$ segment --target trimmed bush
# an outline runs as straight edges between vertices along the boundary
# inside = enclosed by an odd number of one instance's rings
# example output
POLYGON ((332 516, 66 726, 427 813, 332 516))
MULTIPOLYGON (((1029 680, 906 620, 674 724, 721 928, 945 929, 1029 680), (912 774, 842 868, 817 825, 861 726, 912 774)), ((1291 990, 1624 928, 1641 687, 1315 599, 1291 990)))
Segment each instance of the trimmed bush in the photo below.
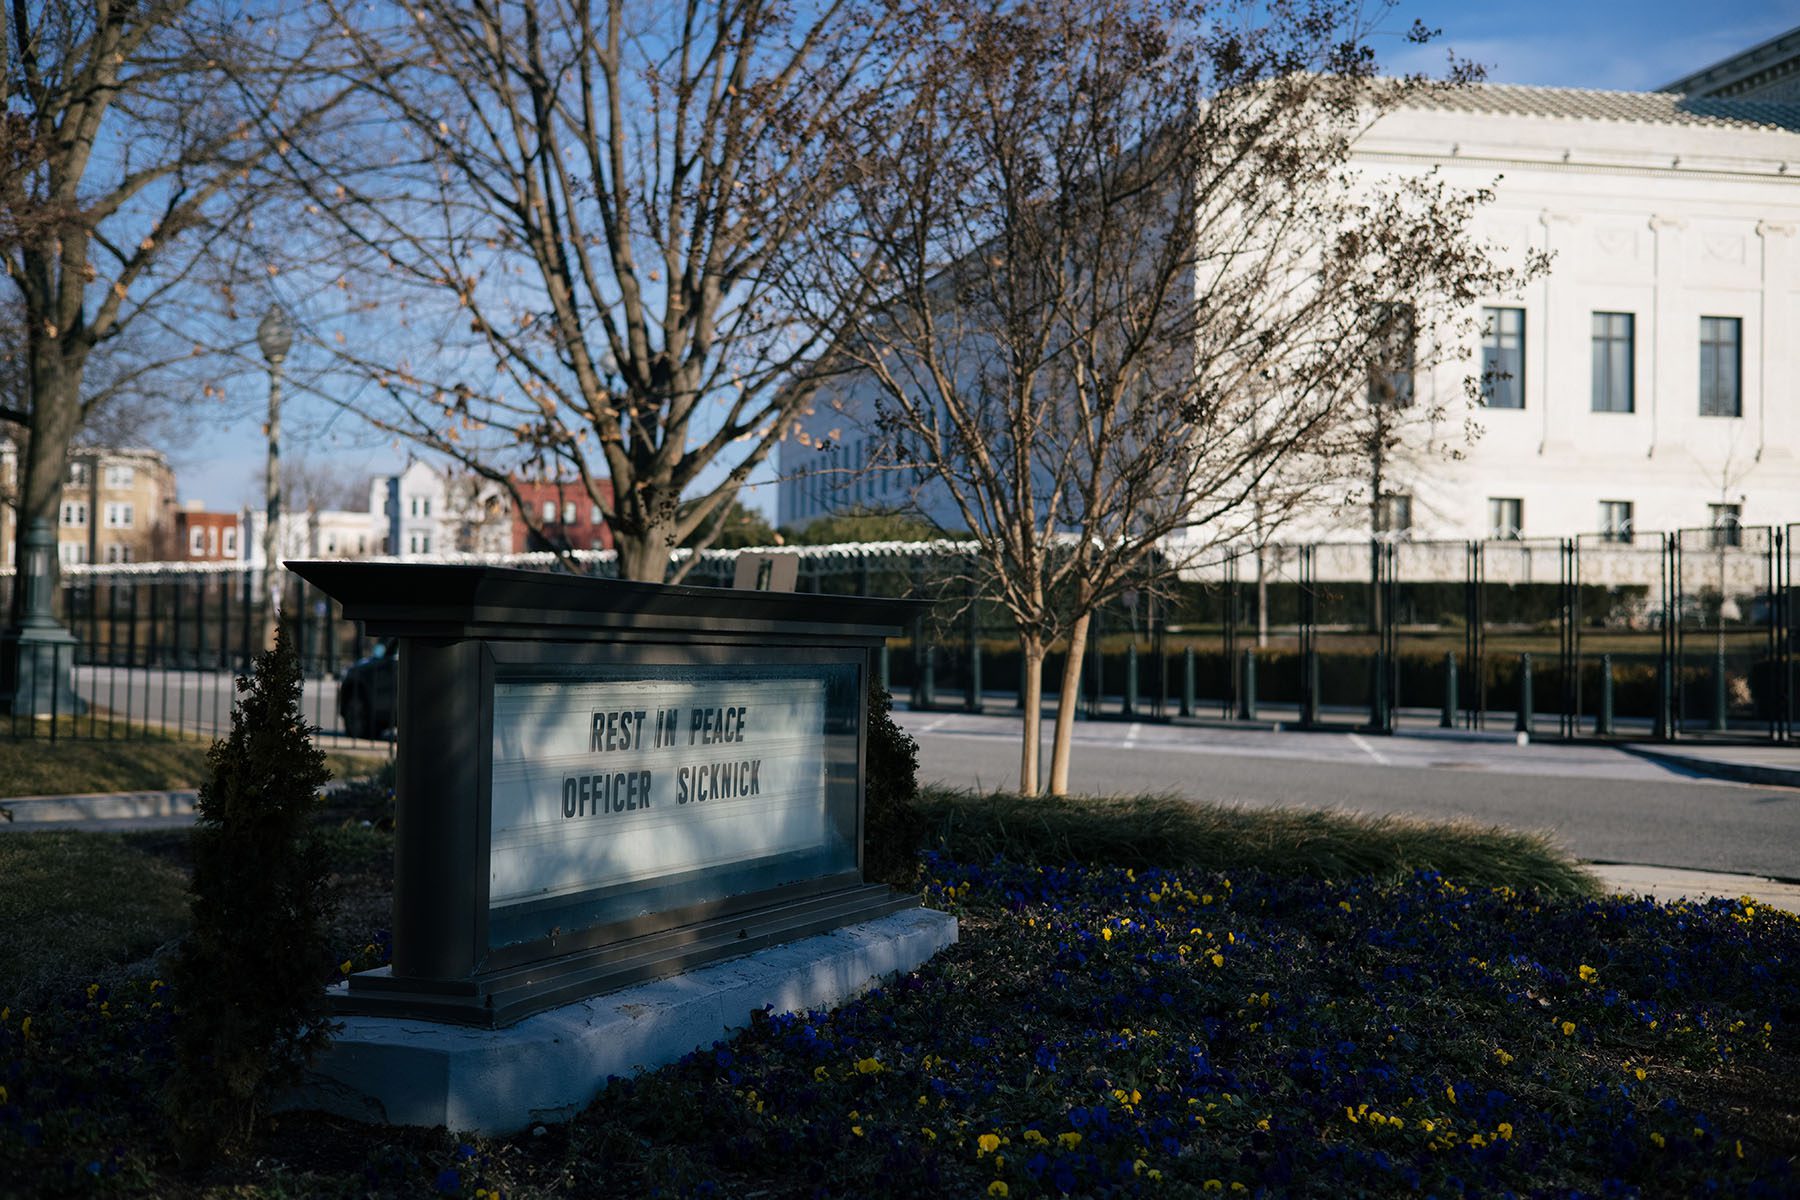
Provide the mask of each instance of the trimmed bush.
POLYGON ((864 877, 905 887, 912 882, 917 870, 917 853, 926 825, 918 810, 917 743, 891 719, 891 695, 872 682, 868 699, 864 824, 864 877))
POLYGON ((283 631, 274 650, 258 656, 251 675, 236 681, 241 694, 228 738, 215 744, 208 757, 212 775, 199 791, 193 840, 192 927, 170 971, 179 1013, 175 1029, 177 1069, 165 1094, 179 1154, 191 1164, 239 1151, 248 1143, 259 1113, 329 1039, 324 989, 333 958, 326 934, 333 904, 329 858, 318 827, 319 789, 331 776, 300 711, 301 677, 292 647, 283 631))

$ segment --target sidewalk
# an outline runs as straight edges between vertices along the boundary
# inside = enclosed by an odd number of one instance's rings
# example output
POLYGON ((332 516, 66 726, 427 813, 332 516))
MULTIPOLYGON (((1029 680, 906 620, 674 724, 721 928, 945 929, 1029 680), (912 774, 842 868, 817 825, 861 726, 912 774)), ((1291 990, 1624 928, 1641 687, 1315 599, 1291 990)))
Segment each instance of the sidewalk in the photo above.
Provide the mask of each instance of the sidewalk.
POLYGON ((1646 894, 1659 901, 1667 902, 1684 898, 1703 900, 1716 898, 1731 899, 1748 896, 1762 904, 1800 915, 1800 884, 1782 882, 1754 876, 1623 864, 1586 864, 1608 890, 1628 894, 1646 894))
POLYGON ((9 816, 0 822, 0 831, 78 827, 98 830, 128 827, 133 822, 184 823, 192 820, 197 793, 192 788, 163 791, 142 791, 55 796, 34 796, 0 799, 0 806, 9 816))
POLYGON ((1621 749, 1651 761, 1714 778, 1761 786, 1800 787, 1800 744, 1778 744, 1747 746, 1714 746, 1685 742, 1672 743, 1634 743, 1621 745, 1621 749))

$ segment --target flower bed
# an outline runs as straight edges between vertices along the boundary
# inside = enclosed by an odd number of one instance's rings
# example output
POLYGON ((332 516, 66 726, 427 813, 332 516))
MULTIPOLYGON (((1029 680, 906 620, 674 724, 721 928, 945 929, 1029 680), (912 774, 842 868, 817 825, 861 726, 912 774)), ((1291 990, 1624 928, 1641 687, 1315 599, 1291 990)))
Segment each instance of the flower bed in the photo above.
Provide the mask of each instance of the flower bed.
MULTIPOLYGON (((1800 1149, 1800 920, 1743 901, 1660 906, 1649 901, 1560 899, 1462 885, 1426 872, 1389 885, 1097 867, 973 866, 927 855, 928 901, 959 913, 964 940, 920 972, 833 1013, 766 1017, 746 1034, 650 1076, 615 1083, 582 1118, 533 1137, 461 1141, 447 1133, 367 1130, 314 1118, 284 1118, 252 1161, 217 1170, 204 1185, 256 1194, 924 1196, 1153 1195, 1239 1196, 1540 1195, 1794 1196, 1800 1188, 1789 1161, 1800 1149)), ((164 1158, 152 1096, 166 1069, 167 991, 145 984, 75 995, 61 1011, 0 1016, 0 1163, 18 1163, 23 1193, 101 1188, 158 1193, 197 1190, 164 1158)), ((383 952, 371 941, 346 962, 358 968, 383 952)))
POLYGON ((658 1148, 635 1159, 646 1175, 673 1170, 672 1191, 918 1195, 1175 1194, 1358 1196, 1548 1194, 1793 1196, 1795 1021, 1800 1015, 1800 920, 1740 902, 1666 906, 1631 900, 1543 902, 1502 889, 1469 890, 1428 873, 1391 887, 1080 868, 972 867, 932 858, 930 897, 964 916, 967 941, 930 970, 837 1013, 771 1017, 736 1042, 605 1094, 572 1135, 622 1144, 634 1133, 658 1148), (1764 1126, 1696 1103, 1744 1068, 1784 1088, 1785 1124, 1764 1126))

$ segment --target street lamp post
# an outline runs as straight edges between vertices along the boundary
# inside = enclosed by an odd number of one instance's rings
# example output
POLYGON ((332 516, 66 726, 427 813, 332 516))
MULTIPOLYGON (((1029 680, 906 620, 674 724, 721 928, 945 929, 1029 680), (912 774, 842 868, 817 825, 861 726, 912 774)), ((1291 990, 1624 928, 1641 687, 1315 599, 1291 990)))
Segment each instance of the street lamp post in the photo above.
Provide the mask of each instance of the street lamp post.
POLYGON ((263 554, 268 603, 264 625, 264 646, 273 649, 279 617, 280 585, 278 574, 278 528, 281 509, 280 461, 279 454, 281 369, 292 342, 292 327, 279 305, 272 305, 257 326, 257 339, 260 350, 268 365, 270 378, 267 425, 268 451, 265 484, 266 503, 265 526, 263 533, 263 554))

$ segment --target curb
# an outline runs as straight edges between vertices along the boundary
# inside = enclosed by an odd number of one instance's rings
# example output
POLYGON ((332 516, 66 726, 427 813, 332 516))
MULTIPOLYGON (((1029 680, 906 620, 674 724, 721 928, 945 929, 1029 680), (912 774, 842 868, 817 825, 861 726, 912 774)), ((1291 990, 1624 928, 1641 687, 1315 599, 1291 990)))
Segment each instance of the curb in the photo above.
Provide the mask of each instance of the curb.
POLYGON ((1713 778, 1760 786, 1800 787, 1800 767, 1784 767, 1732 762, 1636 744, 1619 744, 1619 749, 1647 760, 1713 778))
POLYGON ((192 815, 197 795, 194 789, 24 797, 0 800, 0 809, 9 814, 6 820, 15 825, 42 823, 187 816, 192 815))

